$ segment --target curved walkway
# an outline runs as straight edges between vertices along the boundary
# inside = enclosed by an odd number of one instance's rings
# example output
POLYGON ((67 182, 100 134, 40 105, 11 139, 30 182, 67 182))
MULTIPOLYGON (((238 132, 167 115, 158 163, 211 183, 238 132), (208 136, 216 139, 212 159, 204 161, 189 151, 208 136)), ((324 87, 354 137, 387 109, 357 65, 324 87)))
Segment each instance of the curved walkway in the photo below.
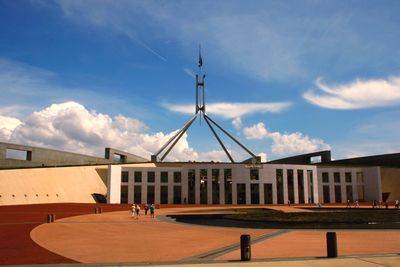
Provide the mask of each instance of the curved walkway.
MULTIPOLYGON (((238 260, 240 256, 238 249, 238 244, 241 234, 250 234, 256 243, 252 247, 252 259, 299 257, 322 257, 326 255, 325 230, 293 230, 289 231, 211 227, 177 223, 166 220, 153 219, 143 215, 137 220, 131 217, 130 211, 121 211, 98 214, 86 215, 60 219, 54 223, 41 225, 32 230, 31 237, 37 244, 52 252, 82 263, 104 263, 127 262, 134 263, 191 261, 204 260, 238 260)), ((400 243, 400 231, 392 230, 339 230, 338 236, 339 255, 358 255, 399 253, 400 243)), ((157 210, 158 215, 162 215, 185 211, 194 211, 204 209, 216 209, 216 207, 203 208, 198 206, 189 208, 170 208, 157 210)))

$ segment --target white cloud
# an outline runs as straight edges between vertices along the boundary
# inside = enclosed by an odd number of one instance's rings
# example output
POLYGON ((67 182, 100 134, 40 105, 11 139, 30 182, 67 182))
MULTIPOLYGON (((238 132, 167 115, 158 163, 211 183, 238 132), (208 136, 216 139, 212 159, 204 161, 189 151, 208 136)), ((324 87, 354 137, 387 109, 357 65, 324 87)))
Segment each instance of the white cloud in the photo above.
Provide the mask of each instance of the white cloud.
POLYGON ((8 117, 0 115, 0 141, 5 141, 9 139, 12 133, 15 129, 17 127, 21 124, 21 121, 16 118, 10 117, 8 117))
POLYGON ((234 118, 232 121, 232 123, 235 129, 237 130, 241 129, 243 125, 240 117, 236 117, 238 118, 234 118))
POLYGON ((357 79, 356 81, 346 84, 335 86, 329 86, 323 83, 318 78, 315 82, 315 84, 321 92, 315 92, 315 90, 311 90, 303 94, 303 97, 309 102, 320 107, 332 109, 357 109, 398 105, 400 104, 400 76, 396 76, 386 79, 372 80, 363 80, 357 79))
MULTIPOLYGON (((136 119, 118 115, 114 117, 110 117, 109 115, 87 110, 84 106, 76 102, 71 101, 58 104, 53 104, 46 108, 31 114, 21 122, 15 118, 0 116, 0 140, 3 141, 57 149, 79 153, 88 154, 99 156, 103 156, 105 147, 112 147, 136 154, 150 159, 150 155, 154 153, 174 135, 176 131, 167 134, 160 132, 150 134, 146 132, 147 128, 144 123, 136 119)), ((188 135, 185 133, 165 160, 175 161, 178 160, 185 161, 189 160, 204 161, 228 161, 224 151, 216 150, 201 152, 195 151, 188 143, 188 135)), ((233 151, 234 156, 240 155, 233 151)))
POLYGON ((306 136, 301 133, 297 132, 288 134, 288 133, 271 132, 265 127, 264 123, 259 123, 250 127, 244 128, 243 131, 247 139, 255 139, 259 140, 268 138, 272 140, 272 153, 278 155, 282 155, 298 153, 307 153, 320 150, 326 150, 330 149, 330 146, 320 139, 316 139, 306 136))
MULTIPOLYGON (((207 103, 206 108, 206 112, 215 115, 220 116, 224 118, 231 119, 236 119, 243 116, 252 114, 257 113, 269 113, 267 112, 275 113, 280 112, 286 109, 292 105, 288 102, 264 103, 251 103, 253 102, 245 103, 231 103, 221 102, 219 103, 207 103)), ((194 108, 193 104, 186 104, 182 105, 172 104, 167 104, 163 106, 172 111, 181 113, 190 114, 194 114, 194 108)))

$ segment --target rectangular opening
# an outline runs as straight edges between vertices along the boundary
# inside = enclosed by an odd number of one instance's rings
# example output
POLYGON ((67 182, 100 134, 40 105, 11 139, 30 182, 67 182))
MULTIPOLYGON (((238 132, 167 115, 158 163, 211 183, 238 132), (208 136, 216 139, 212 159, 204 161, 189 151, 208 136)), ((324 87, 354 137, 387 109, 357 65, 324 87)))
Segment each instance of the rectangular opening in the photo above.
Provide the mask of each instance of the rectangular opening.
POLYGON ((352 203, 353 199, 353 190, 352 185, 347 185, 346 188, 346 194, 347 200, 351 201, 352 203))
POLYGON ((181 172, 175 172, 173 173, 174 179, 174 183, 181 183, 181 172))
POLYGON ((323 202, 326 203, 330 203, 330 190, 329 185, 324 185, 323 188, 323 202))
POLYGON ((195 204, 195 196, 196 192, 195 185, 195 171, 194 169, 190 169, 188 172, 188 203, 191 204, 195 204))
POLYGON ((225 200, 225 204, 232 204, 232 169, 224 169, 224 182, 225 200))
POLYGON ((299 203, 305 203, 304 188, 304 174, 303 170, 297 170, 298 182, 298 189, 299 199, 299 203))
POLYGON ((174 190, 173 203, 176 204, 181 204, 181 186, 176 185, 174 186, 174 190))
POLYGON ((319 156, 315 156, 310 158, 310 162, 311 164, 320 163, 322 162, 322 159, 320 155, 319 156))
POLYGON ((114 153, 113 156, 113 161, 116 162, 121 163, 125 163, 126 161, 126 157, 125 155, 121 155, 121 154, 114 153))
POLYGON ((161 199, 161 204, 168 204, 168 186, 164 185, 160 187, 161 198, 160 201, 161 199))
POLYGON ((128 183, 129 181, 129 172, 127 171, 122 171, 121 174, 121 182, 124 183, 128 183))
POLYGON ((212 200, 213 204, 219 204, 220 200, 219 201, 220 187, 220 174, 219 169, 212 169, 212 200))
POLYGON ((246 204, 246 184, 244 184, 240 183, 242 184, 237 184, 237 204, 246 204))
POLYGON ((284 198, 283 181, 283 170, 281 169, 277 169, 276 172, 276 178, 277 196, 277 200, 278 204, 284 204, 284 198))
POLYGON ((340 185, 336 185, 334 188, 335 192, 335 202, 337 203, 341 203, 342 201, 341 187, 340 185))
POLYGON ((147 203, 150 204, 154 204, 155 198, 155 189, 154 185, 151 185, 147 187, 147 203))
POLYGON ((128 203, 128 186, 124 185, 125 186, 121 186, 121 194, 120 203, 124 204, 128 203))
POLYGON ((155 172, 153 171, 151 171, 147 173, 148 183, 154 183, 155 181, 155 172))
POLYGON ((289 169, 287 170, 287 174, 288 192, 288 198, 290 202, 290 203, 294 203, 294 174, 293 170, 289 169))
POLYGON ((29 161, 31 160, 31 157, 32 153, 33 152, 24 150, 10 149, 6 149, 6 159, 26 160, 29 161))
POLYGON ((161 182, 162 183, 168 183, 168 172, 161 172, 160 176, 161 182))
POLYGON ((139 204, 141 203, 141 185, 135 185, 134 188, 134 203, 139 204))
POLYGON ((270 183, 266 183, 268 184, 264 184, 264 203, 267 204, 272 204, 273 202, 273 197, 272 184, 270 183))
POLYGON ((207 169, 201 169, 200 172, 200 204, 207 204, 207 184, 207 169))
POLYGON ((259 184, 251 184, 251 204, 258 204, 260 203, 259 198, 259 184))
POLYGON ((141 182, 142 180, 142 172, 138 171, 135 171, 134 174, 134 182, 141 182))

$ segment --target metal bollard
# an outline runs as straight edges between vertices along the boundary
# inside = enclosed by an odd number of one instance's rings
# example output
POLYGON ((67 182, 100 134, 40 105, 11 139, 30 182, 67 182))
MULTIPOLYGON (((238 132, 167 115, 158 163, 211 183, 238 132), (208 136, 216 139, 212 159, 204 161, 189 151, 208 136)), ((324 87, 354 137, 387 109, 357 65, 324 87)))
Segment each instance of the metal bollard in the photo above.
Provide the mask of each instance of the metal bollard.
POLYGON ((251 259, 251 239, 250 235, 246 234, 242 235, 241 235, 240 239, 241 257, 241 261, 250 261, 251 259))
POLYGON ((47 223, 51 223, 52 221, 52 214, 48 214, 47 217, 47 223))
POLYGON ((100 206, 99 211, 100 215, 103 211, 103 210, 100 206))
POLYGON ((336 258, 338 254, 337 251, 337 241, 336 232, 327 232, 326 236, 327 246, 327 257, 330 258, 336 258))
POLYGON ((52 222, 55 222, 56 217, 55 214, 52 214, 52 222))

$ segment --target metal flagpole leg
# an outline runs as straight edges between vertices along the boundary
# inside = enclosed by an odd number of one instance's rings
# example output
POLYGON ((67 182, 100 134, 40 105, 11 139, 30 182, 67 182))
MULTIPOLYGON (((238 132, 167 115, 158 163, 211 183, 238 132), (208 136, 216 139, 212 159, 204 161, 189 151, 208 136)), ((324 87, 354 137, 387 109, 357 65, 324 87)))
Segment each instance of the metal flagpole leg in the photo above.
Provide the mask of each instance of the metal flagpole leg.
POLYGON ((221 146, 232 163, 235 163, 233 159, 228 151, 224 145, 210 123, 209 122, 206 116, 204 118, 209 127, 213 133, 217 140, 221 146))
POLYGON ((255 158, 256 158, 256 155, 254 154, 242 144, 226 131, 214 121, 208 116, 205 114, 204 113, 205 118, 209 119, 214 125, 215 125, 223 132, 234 141, 247 152, 252 156, 255 158))

